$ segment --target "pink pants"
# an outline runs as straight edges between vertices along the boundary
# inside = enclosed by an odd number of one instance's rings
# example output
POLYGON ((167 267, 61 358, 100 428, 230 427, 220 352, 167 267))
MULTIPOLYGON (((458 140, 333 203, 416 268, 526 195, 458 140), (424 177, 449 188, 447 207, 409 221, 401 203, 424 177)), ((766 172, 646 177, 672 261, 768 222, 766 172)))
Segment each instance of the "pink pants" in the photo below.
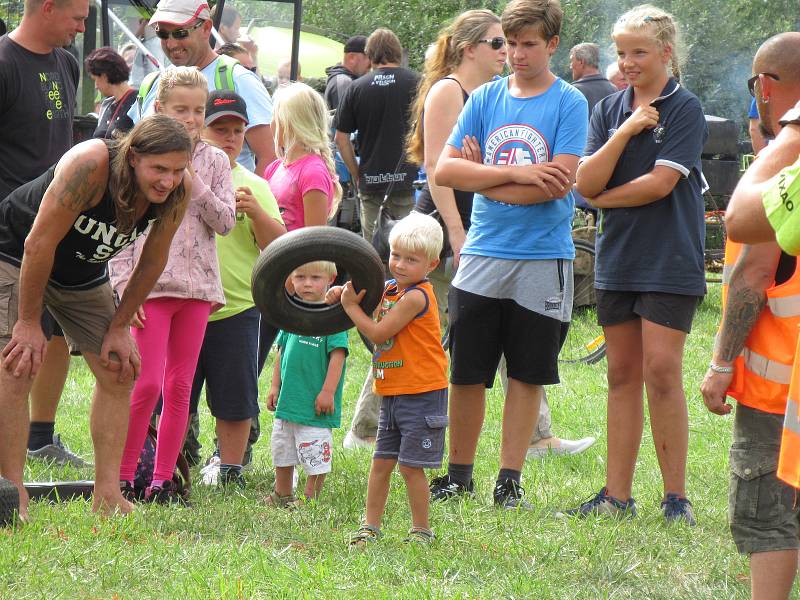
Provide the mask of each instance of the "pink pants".
POLYGON ((158 429, 158 439, 153 480, 171 480, 186 433, 191 387, 212 303, 206 301, 176 298, 157 298, 147 301, 143 305, 146 317, 144 329, 132 328, 132 333, 138 345, 142 362, 141 371, 132 393, 129 427, 120 470, 120 481, 133 481, 150 420, 159 398, 163 392, 163 408, 158 429))

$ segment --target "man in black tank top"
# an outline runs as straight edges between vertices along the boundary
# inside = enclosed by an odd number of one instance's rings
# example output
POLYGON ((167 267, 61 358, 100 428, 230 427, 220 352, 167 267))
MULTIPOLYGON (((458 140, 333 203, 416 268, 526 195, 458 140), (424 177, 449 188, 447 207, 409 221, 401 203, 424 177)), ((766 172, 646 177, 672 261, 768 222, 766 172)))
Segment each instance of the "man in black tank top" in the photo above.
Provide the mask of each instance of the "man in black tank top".
POLYGON ((119 472, 122 449, 126 436, 130 394, 141 362, 129 326, 166 264, 170 245, 182 218, 191 187, 190 140, 182 125, 162 115, 144 118, 122 142, 92 140, 73 147, 51 170, 17 189, 0 202, 0 345, 3 349, 0 359, 0 475, 16 484, 20 494, 19 516, 26 520, 28 499, 22 480, 28 430, 28 394, 42 359, 47 339, 40 323, 45 306, 62 328, 71 350, 81 352, 97 380, 93 398, 91 428, 95 451, 96 471, 93 511, 129 513, 133 507, 120 493, 119 472), (148 240, 117 308, 107 279, 105 262, 135 240, 149 226, 148 240))

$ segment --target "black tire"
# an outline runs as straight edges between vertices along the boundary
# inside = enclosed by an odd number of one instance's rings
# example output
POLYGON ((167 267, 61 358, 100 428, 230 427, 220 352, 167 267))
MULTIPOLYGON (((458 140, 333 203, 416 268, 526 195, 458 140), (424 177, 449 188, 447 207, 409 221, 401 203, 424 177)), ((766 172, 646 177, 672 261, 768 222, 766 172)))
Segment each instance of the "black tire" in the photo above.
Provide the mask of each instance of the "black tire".
POLYGON ((20 505, 19 497, 19 493, 15 485, 6 479, 0 478, 0 526, 7 526, 13 524, 20 505))
MULTIPOLYGON (((598 325, 596 307, 592 298, 592 302, 579 306, 573 306, 573 311, 566 338, 559 354, 559 362, 566 363, 579 363, 592 364, 598 362, 605 356, 606 346, 602 327, 598 325)), ((591 263, 593 272, 595 249, 593 242, 582 239, 574 239, 576 254, 575 264, 585 261, 591 263)), ((593 275, 575 278, 574 298, 586 297, 594 287, 594 279, 593 275)))
POLYGON ((88 480, 78 480, 76 481, 34 482, 26 483, 25 486, 31 500, 40 499, 48 500, 53 503, 62 502, 80 498, 87 499, 91 499, 94 489, 94 481, 88 480))
POLYGON ((253 269, 252 290, 254 301, 266 321, 273 326, 295 334, 322 336, 344 331, 352 327, 352 323, 340 304, 330 306, 305 303, 289 296, 285 289, 285 281, 294 269, 309 262, 324 260, 336 263, 338 269, 348 272, 356 290, 366 289, 366 294, 361 303, 364 312, 371 314, 381 299, 384 285, 383 265, 377 253, 362 237, 343 229, 326 226, 314 226, 293 231, 275 240, 262 252, 253 269))

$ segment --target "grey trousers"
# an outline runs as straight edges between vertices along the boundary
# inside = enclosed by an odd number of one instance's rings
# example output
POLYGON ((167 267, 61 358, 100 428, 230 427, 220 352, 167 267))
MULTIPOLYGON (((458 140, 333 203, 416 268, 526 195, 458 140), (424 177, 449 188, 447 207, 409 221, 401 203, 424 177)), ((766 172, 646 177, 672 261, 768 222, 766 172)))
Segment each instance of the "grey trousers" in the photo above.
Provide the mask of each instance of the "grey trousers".
MULTIPOLYGON (((375 223, 380 206, 384 198, 384 193, 359 192, 360 205, 361 211, 361 223, 362 235, 364 239, 371 243, 373 236, 375 223)), ((390 214, 396 219, 400 219, 408 215, 414 207, 414 190, 403 190, 391 193, 387 206, 390 214)))

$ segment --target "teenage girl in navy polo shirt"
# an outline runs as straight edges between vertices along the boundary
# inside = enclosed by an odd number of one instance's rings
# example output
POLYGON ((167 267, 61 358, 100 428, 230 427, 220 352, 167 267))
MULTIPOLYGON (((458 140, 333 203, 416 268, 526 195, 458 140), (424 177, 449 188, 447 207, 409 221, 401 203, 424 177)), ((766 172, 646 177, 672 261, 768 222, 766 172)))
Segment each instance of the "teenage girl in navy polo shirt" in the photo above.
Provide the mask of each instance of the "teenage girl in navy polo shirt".
POLYGON ((664 484, 661 508, 666 520, 695 524, 691 504, 686 498, 685 475, 688 446, 688 413, 682 383, 682 360, 684 345, 697 305, 705 293, 703 181, 700 158, 707 133, 703 111, 697 98, 678 84, 677 29, 673 16, 650 5, 639 6, 622 15, 611 32, 617 49, 619 67, 631 87, 601 101, 592 112, 585 156, 577 172, 577 190, 601 211, 597 239, 596 278, 598 319, 605 331, 608 363, 607 484, 590 500, 567 514, 637 514, 632 493, 632 481, 643 430, 643 389, 647 392, 653 438, 664 484))

